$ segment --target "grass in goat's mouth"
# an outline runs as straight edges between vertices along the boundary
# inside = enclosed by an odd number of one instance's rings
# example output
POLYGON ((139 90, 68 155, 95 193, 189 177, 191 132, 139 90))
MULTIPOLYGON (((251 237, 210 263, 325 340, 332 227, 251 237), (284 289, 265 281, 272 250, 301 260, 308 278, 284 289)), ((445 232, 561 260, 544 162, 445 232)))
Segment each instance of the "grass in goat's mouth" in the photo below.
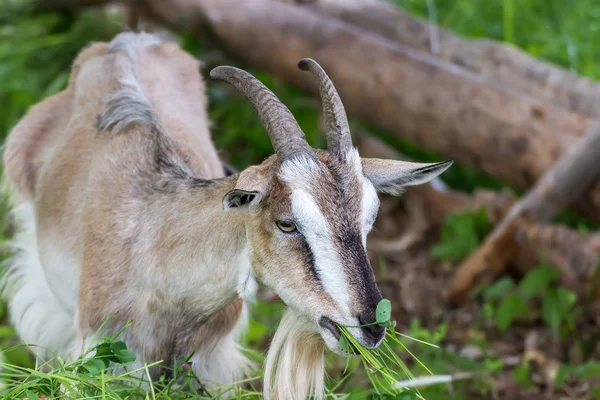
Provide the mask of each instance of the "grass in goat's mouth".
POLYGON ((432 373, 406 346, 398 337, 403 337, 437 348, 438 346, 419 340, 395 331, 396 322, 391 320, 391 304, 389 300, 384 299, 379 302, 376 312, 376 322, 368 325, 361 325, 360 327, 378 324, 387 328, 386 337, 377 349, 368 349, 362 346, 349 332, 347 328, 353 328, 349 326, 337 325, 342 335, 339 340, 340 347, 348 354, 359 355, 361 359, 374 390, 378 394, 386 394, 395 395, 409 391, 413 392, 416 397, 423 399, 417 388, 407 389, 407 385, 401 383, 406 379, 413 380, 415 378, 406 365, 393 350, 394 345, 398 345, 412 357, 430 374, 432 373))

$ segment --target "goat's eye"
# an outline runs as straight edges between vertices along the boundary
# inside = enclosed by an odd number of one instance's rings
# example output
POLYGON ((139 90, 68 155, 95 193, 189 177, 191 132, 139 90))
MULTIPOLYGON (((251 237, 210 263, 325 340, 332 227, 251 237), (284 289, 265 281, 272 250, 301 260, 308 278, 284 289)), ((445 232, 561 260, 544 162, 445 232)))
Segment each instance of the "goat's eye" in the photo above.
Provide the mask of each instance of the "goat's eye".
POLYGON ((278 228, 282 231, 286 233, 290 233, 296 231, 296 226, 293 222, 289 221, 282 221, 280 220, 275 222, 278 228))

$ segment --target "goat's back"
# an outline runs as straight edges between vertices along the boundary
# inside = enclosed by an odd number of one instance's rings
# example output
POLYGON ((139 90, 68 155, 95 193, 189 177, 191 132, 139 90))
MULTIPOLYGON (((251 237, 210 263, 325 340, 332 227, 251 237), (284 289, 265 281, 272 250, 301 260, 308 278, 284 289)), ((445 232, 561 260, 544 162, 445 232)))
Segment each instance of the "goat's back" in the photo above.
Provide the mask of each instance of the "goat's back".
MULTIPOLYGON (((199 63, 173 43, 163 43, 154 35, 125 33, 116 37, 110 44, 96 43, 81 52, 73 65, 71 78, 67 89, 33 107, 14 129, 8 138, 4 159, 5 174, 20 202, 32 205, 35 221, 36 248, 47 284, 64 310, 73 317, 77 310, 80 272, 84 256, 84 240, 90 228, 127 235, 127 227, 135 228, 136 215, 131 215, 132 210, 143 215, 144 210, 133 197, 141 182, 157 168, 156 152, 150 152, 153 132, 143 128, 149 124, 160 125, 161 136, 169 140, 169 149, 175 152, 196 177, 209 179, 224 176, 224 171, 210 137, 206 106, 205 87, 198 70, 199 63), (111 103, 118 102, 118 107, 110 112, 111 103)), ((99 248, 118 249, 119 237, 109 237, 99 248)))
MULTIPOLYGON (((154 35, 125 33, 116 37, 110 44, 96 43, 82 51, 73 65, 72 75, 67 89, 31 108, 27 114, 16 126, 7 139, 4 160, 5 175, 22 198, 33 200, 45 180, 53 180, 57 176, 68 184, 72 177, 88 170, 94 158, 98 157, 107 142, 97 129, 97 120, 106 108, 108 98, 120 91, 129 80, 130 64, 134 67, 133 73, 141 85, 140 90, 160 116, 160 123, 185 161, 190 165, 198 177, 213 178, 223 176, 223 169, 210 138, 206 106, 205 86, 198 72, 199 63, 173 43, 161 43, 154 35), (51 170, 47 179, 42 178, 45 170, 51 170)), ((139 112, 133 103, 131 112, 139 112)))

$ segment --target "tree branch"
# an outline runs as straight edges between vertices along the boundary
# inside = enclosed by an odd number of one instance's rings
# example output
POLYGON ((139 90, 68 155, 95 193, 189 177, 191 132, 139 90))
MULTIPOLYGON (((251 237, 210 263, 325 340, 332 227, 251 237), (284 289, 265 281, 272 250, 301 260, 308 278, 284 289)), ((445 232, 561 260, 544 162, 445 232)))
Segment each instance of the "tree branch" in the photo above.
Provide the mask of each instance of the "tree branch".
MULTIPOLYGON (((520 247, 524 247, 522 242, 531 236, 531 223, 547 222, 562 208, 575 200, 600 174, 600 164, 597 159, 600 152, 600 123, 591 129, 584 137, 567 151, 563 156, 520 201, 515 204, 505 218, 486 239, 479 249, 460 265, 450 285, 448 295, 451 301, 459 303, 465 300, 470 290, 483 283, 492 280, 505 270, 508 260, 516 256, 520 247)), ((554 242, 551 238, 544 243, 554 242)), ((562 237, 568 236, 562 233, 562 237)))

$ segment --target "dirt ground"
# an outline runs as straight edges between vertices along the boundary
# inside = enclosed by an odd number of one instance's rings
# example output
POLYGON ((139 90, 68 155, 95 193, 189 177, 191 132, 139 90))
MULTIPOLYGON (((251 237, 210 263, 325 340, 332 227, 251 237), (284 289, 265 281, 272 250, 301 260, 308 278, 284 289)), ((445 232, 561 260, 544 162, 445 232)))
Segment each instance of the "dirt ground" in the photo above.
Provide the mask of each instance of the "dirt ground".
MULTIPOLYGON (((439 240, 439 227, 429 227, 420 233, 410 232, 416 225, 407 216, 399 199, 387 198, 382 201, 381 213, 370 240, 376 243, 378 238, 400 242, 410 236, 412 244, 402 251, 371 251, 372 264, 384 296, 392 301, 398 331, 407 332, 411 319, 418 318, 423 326, 433 331, 441 324, 448 324, 448 333, 441 346, 445 352, 454 353, 483 365, 486 357, 503 361, 503 367, 496 372, 482 375, 489 386, 485 394, 468 382, 460 383, 471 399, 524 399, 528 400, 593 399, 592 390, 596 381, 569 381, 559 389, 552 388, 561 363, 577 364, 582 362, 582 343, 590 342, 594 347, 589 351, 597 361, 599 352, 596 340, 599 334, 598 323, 599 305, 585 305, 583 317, 578 318, 576 333, 566 338, 556 339, 541 321, 514 324, 504 332, 500 332, 492 321, 485 321, 482 311, 483 300, 475 295, 465 306, 453 307, 445 298, 446 289, 456 267, 453 263, 433 260, 429 255, 430 248, 439 240), (526 387, 515 380, 515 368, 525 364, 529 365, 530 388, 526 387), (386 268, 378 268, 383 259, 386 268)), ((464 372, 457 368, 449 373, 464 372)))

